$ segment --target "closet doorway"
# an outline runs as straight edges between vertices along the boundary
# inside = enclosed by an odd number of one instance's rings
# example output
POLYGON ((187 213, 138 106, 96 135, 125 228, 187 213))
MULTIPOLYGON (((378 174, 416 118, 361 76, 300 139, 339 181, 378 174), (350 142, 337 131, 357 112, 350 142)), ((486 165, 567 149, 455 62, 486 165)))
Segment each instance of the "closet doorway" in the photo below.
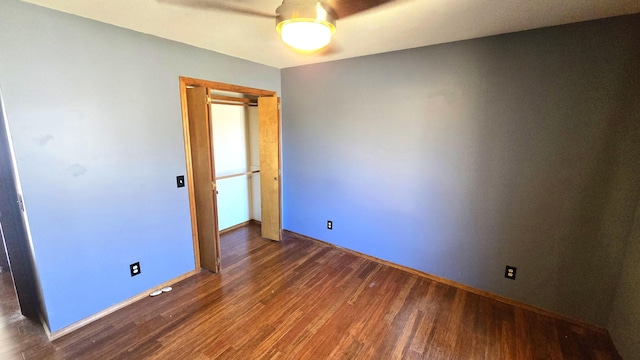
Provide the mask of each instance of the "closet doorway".
POLYGON ((275 92, 189 78, 180 77, 180 88, 187 167, 187 179, 193 235, 196 272, 202 268, 214 272, 220 271, 220 225, 226 227, 249 213, 254 218, 259 214, 263 237, 273 240, 281 240, 280 126, 279 99, 275 92), (229 128, 229 116, 232 122, 244 122, 242 135, 238 133, 238 129, 229 128), (235 199, 228 196, 235 189, 240 191, 235 199), (216 150, 227 152, 229 156, 216 155, 216 150), (220 217, 219 207, 224 208, 224 218, 220 217), (244 147, 239 154, 234 152, 238 150, 240 145, 244 147), (237 204, 248 208, 238 210, 237 204), (220 144, 216 147, 216 138, 220 144), (246 192, 241 191, 244 185, 246 192))

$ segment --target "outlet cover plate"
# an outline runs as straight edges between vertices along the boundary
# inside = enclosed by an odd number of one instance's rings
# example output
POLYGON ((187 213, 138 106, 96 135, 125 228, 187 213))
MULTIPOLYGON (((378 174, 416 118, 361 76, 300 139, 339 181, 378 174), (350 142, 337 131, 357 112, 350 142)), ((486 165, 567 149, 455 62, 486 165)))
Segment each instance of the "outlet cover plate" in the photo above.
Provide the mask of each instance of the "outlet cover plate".
POLYGON ((516 278, 516 273, 517 269, 516 267, 507 265, 505 269, 505 278, 512 279, 510 280, 515 280, 516 278))
POLYGON ((130 273, 132 277, 140 274, 141 272, 140 264, 139 262, 135 262, 137 263, 130 264, 130 273))

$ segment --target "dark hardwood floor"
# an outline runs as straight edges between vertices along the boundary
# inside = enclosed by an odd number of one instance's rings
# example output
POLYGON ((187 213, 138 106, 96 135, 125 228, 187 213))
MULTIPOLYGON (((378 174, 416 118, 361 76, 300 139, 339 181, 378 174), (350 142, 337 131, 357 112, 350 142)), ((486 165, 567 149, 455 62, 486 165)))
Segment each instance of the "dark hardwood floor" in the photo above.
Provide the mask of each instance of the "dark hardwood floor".
POLYGON ((173 291, 154 298, 146 298, 50 343, 42 329, 19 315, 10 279, 5 273, 0 276, 0 359, 619 359, 610 337, 582 327, 515 307, 371 261, 330 246, 307 240, 286 240, 279 243, 261 239, 258 226, 251 225, 222 235, 223 270, 219 275, 202 272, 173 286, 173 291))

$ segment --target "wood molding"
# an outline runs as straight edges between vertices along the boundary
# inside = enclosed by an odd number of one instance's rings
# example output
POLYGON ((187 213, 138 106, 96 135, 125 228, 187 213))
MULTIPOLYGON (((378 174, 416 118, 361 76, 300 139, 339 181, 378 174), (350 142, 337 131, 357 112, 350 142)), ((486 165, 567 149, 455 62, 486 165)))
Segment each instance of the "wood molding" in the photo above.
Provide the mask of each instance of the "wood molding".
POLYGON ((230 96, 215 95, 209 94, 209 99, 221 101, 225 103, 233 102, 238 103, 247 104, 251 103, 251 100, 247 98, 232 97, 230 96))
POLYGON ((236 230, 236 229, 244 227, 248 225, 252 222, 252 220, 248 220, 239 224, 223 229, 219 231, 221 235, 230 231, 236 230))
POLYGON ((253 104, 237 103, 232 102, 216 101, 210 101, 209 104, 233 106, 252 107, 256 107, 258 106, 253 104))
MULTIPOLYGON (((209 89, 209 96, 211 96, 210 90, 215 90, 240 93, 244 95, 263 97, 277 97, 277 92, 273 91, 253 88, 235 85, 181 76, 179 78, 179 85, 185 153, 187 185, 188 189, 189 202, 192 233, 192 240, 194 251, 194 271, 198 272, 201 268, 200 249, 200 240, 198 234, 198 227, 194 185, 193 174, 194 176, 194 165, 192 159, 192 140, 190 132, 187 95, 187 87, 204 87, 209 89)), ((219 244, 219 230, 216 235, 218 246, 219 244)))
POLYGON ((245 95, 262 96, 268 97, 275 96, 277 92, 273 91, 253 88, 223 83, 204 80, 186 77, 180 77, 180 83, 186 86, 196 86, 209 88, 213 90, 217 90, 224 91, 240 93, 245 95))
POLYGON ((244 222, 225 229, 221 230, 220 231, 221 236, 223 234, 239 228, 241 228, 253 223, 254 224, 258 224, 256 225, 261 226, 261 221, 255 220, 256 219, 251 219, 249 220, 244 222))
POLYGON ((312 241, 323 244, 323 245, 336 248, 348 253, 394 268, 431 280, 482 296, 510 305, 558 320, 564 321, 609 336, 608 330, 601 326, 596 325, 562 314, 541 308, 486 291, 434 275, 388 261, 337 245, 313 238, 287 230, 283 230, 283 240, 291 240, 298 239, 312 241))
POLYGON ((198 273, 194 270, 186 273, 173 279, 163 283, 121 302, 103 310, 79 321, 59 330, 52 332, 45 325, 45 331, 51 341, 55 340, 89 324, 112 313, 144 298, 149 296, 149 293, 156 289, 165 287, 173 284, 192 276, 198 273))
POLYGON ((200 261, 199 238, 198 238, 195 197, 195 189, 193 177, 193 167, 191 145, 191 140, 187 101, 187 85, 183 78, 180 78, 180 95, 182 119, 183 134, 185 153, 186 171, 191 223, 192 233, 192 242, 194 250, 194 271, 198 271, 201 267, 200 261))
POLYGON ((42 326, 48 339, 50 340, 52 339, 52 335, 47 321, 45 319, 44 315, 41 313, 39 313, 40 321, 40 323, 42 326))

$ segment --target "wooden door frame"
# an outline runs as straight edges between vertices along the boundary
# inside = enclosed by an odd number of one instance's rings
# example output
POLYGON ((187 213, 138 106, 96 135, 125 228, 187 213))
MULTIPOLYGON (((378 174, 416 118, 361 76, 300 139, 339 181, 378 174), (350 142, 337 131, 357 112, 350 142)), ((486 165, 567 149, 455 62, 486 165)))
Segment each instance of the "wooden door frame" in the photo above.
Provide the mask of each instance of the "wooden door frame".
MULTIPOLYGON (((195 195, 193 175, 193 169, 191 145, 191 138, 189 130, 189 121, 187 99, 187 87, 204 87, 213 90, 241 93, 240 94, 263 97, 277 97, 277 93, 273 91, 253 88, 223 83, 204 80, 186 77, 179 77, 181 109, 186 162, 187 182, 193 239, 194 254, 195 262, 195 269, 197 272, 201 270, 200 253, 197 225, 197 215, 195 201, 195 195)), ((218 253, 221 249, 217 249, 218 253)))

